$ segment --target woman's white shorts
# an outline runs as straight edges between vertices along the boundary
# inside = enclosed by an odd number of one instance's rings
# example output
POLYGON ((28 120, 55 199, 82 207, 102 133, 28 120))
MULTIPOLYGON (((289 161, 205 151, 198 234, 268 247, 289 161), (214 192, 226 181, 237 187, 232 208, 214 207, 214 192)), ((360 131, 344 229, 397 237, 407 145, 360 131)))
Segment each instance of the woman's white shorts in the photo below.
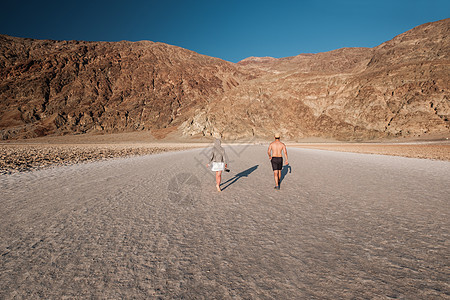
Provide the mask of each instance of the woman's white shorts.
POLYGON ((225 167, 225 164, 222 162, 212 162, 211 172, 212 171, 224 171, 225 167))

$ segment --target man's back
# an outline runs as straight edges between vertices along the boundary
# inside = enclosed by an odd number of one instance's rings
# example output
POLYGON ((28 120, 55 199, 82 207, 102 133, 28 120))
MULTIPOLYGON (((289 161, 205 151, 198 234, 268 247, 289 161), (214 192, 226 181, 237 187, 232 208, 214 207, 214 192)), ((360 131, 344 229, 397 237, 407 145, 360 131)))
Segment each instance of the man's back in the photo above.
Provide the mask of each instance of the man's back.
POLYGON ((272 142, 269 147, 269 152, 272 151, 272 157, 282 157, 282 152, 285 148, 285 144, 279 141, 279 140, 275 140, 277 141, 272 142))

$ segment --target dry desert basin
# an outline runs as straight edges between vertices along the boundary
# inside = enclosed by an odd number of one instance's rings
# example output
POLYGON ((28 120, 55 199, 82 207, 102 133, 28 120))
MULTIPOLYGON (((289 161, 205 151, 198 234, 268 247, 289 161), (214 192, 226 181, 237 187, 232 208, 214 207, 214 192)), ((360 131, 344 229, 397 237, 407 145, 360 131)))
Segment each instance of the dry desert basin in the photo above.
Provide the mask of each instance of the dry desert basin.
POLYGON ((230 159, 231 172, 223 174, 221 194, 215 190, 213 173, 205 168, 210 141, 182 142, 134 139, 129 134, 112 137, 57 137, 1 144, 0 207, 0 299, 446 299, 450 296, 448 259, 450 146, 447 140, 398 143, 288 143, 289 165, 282 169, 281 191, 273 190, 273 176, 267 156, 267 142, 258 141, 224 144, 230 159))

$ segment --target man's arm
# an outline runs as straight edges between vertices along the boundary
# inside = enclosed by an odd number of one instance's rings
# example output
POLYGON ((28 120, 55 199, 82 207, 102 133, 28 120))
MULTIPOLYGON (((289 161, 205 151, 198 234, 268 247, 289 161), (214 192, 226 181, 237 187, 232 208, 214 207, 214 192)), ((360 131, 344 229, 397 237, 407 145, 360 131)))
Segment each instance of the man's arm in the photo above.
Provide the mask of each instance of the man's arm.
POLYGON ((268 155, 270 160, 272 157, 271 156, 272 146, 272 142, 269 146, 268 151, 268 155))
POLYGON ((285 155, 286 161, 286 166, 288 163, 288 158, 287 149, 284 143, 283 145, 283 150, 285 155))

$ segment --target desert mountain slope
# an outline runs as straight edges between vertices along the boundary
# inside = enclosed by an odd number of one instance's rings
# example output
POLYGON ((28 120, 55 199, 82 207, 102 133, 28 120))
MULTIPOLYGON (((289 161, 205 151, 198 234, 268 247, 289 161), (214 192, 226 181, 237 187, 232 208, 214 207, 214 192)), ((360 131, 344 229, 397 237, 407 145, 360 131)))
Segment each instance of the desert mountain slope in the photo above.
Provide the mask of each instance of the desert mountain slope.
POLYGON ((279 73, 292 71, 308 73, 312 72, 329 73, 343 73, 359 71, 365 67, 372 57, 373 50, 369 48, 344 48, 328 52, 315 54, 301 54, 297 56, 277 59, 268 57, 262 59, 254 57, 245 59, 239 62, 238 65, 251 69, 257 69, 277 74, 279 73))
POLYGON ((182 126, 186 134, 209 134, 214 131, 230 138, 238 138, 252 136, 268 137, 275 131, 281 131, 285 137, 293 139, 315 136, 352 140, 364 140, 385 137, 401 136, 416 137, 421 135, 438 134, 449 135, 450 93, 450 41, 449 37, 450 19, 437 22, 421 25, 373 49, 361 48, 345 48, 325 53, 300 55, 293 57, 277 59, 273 58, 249 58, 237 64, 248 70, 264 70, 267 74, 254 80, 245 82, 238 87, 226 92, 223 98, 208 106, 208 110, 202 111, 182 126))
POLYGON ((449 119, 450 109, 450 18, 440 21, 421 25, 374 48, 345 48, 319 54, 305 54, 284 58, 248 58, 236 64, 198 54, 178 47, 145 41, 139 42, 94 42, 31 40, 0 35, 0 134, 3 139, 30 137, 55 134, 110 132, 145 130, 152 132, 176 130, 182 136, 209 136, 218 134, 230 140, 253 137, 268 138, 275 131, 281 131, 285 137, 293 140, 313 136, 352 140, 363 140, 398 136, 413 137, 433 134, 450 135, 449 119))
POLYGON ((118 42, 114 43, 94 42, 32 40, 0 36, 0 128, 3 138, 28 137, 51 134, 98 132, 116 132, 134 130, 147 130, 168 127, 175 127, 188 118, 193 109, 202 107, 229 89, 250 78, 244 74, 233 64, 222 60, 201 55, 185 49, 160 43, 146 42, 118 42))

